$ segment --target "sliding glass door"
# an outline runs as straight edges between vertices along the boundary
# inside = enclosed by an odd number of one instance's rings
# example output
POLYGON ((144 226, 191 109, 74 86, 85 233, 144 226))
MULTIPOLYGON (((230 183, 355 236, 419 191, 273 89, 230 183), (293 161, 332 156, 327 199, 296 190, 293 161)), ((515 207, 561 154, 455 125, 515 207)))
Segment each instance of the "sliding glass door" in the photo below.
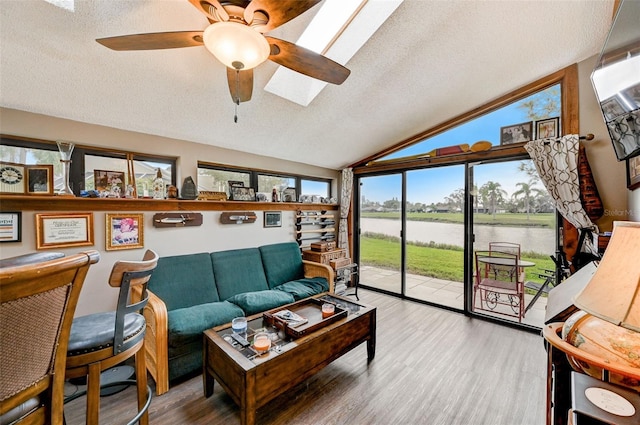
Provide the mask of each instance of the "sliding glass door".
MULTIPOLYGON (((524 317, 521 318, 523 323, 541 327, 543 323, 546 303, 546 292, 534 300, 537 290, 545 279, 539 276, 546 270, 555 270, 555 265, 550 256, 556 254, 557 247, 556 236, 556 212, 550 196, 539 179, 530 159, 523 160, 477 164, 470 167, 472 171, 473 215, 472 224, 474 238, 473 251, 484 251, 496 246, 495 250, 504 251, 509 249, 498 247, 505 243, 516 247, 524 266, 521 270, 524 274, 524 317)), ((499 306, 493 311, 479 309, 480 303, 476 300, 473 310, 481 314, 496 315, 511 321, 519 321, 518 317, 509 316, 513 309, 506 308, 507 315, 502 315, 499 306)))
POLYGON ((465 238, 464 213, 465 209, 464 170, 463 165, 441 167, 410 171, 406 173, 406 191, 407 195, 406 210, 406 296, 412 298, 462 310, 464 305, 464 242, 465 238))
POLYGON ((402 231, 402 174, 397 174, 390 175, 369 177, 360 179, 359 226, 360 283, 363 285, 387 292, 398 294, 402 294, 402 245, 401 241, 402 231))

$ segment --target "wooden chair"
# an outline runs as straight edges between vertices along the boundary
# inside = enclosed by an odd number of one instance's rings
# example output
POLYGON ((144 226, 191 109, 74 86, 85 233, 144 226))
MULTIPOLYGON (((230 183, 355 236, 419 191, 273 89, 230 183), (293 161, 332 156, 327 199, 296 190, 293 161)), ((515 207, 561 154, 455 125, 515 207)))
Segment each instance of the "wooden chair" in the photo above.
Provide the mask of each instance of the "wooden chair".
POLYGON ((522 279, 522 274, 517 271, 521 268, 518 266, 519 255, 497 251, 475 251, 475 269, 474 298, 473 309, 489 311, 498 314, 518 317, 520 323, 524 315, 524 283, 522 279), (501 304, 508 308, 498 308, 501 304), (480 307, 476 305, 479 299, 480 307))
POLYGON ((158 256, 153 250, 147 250, 142 261, 119 261, 114 264, 109 280, 111 286, 120 288, 116 311, 93 314, 74 318, 69 339, 66 372, 66 378, 87 377, 87 390, 67 399, 74 399, 87 393, 86 424, 99 424, 100 394, 100 372, 115 366, 135 355, 136 381, 113 382, 109 385, 137 384, 138 413, 129 423, 139 422, 144 425, 148 425, 148 410, 151 400, 151 390, 147 383, 147 375, 145 361, 144 338, 146 327, 144 316, 139 313, 147 303, 148 298, 146 287, 148 281, 157 264, 158 256), (131 301, 131 288, 142 286, 141 300, 131 301))
POLYGON ((82 286, 90 265, 99 261, 99 253, 93 250, 66 257, 57 253, 37 253, 1 260, 0 267, 0 423, 33 424, 63 424, 64 374, 67 347, 71 325, 82 286))

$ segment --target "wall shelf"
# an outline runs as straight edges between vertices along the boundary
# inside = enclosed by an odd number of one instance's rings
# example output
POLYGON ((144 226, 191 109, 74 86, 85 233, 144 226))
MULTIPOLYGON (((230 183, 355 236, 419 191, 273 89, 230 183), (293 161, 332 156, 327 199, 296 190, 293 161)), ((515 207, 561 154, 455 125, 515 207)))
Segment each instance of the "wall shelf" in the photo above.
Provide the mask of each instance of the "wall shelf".
POLYGON ((144 199, 80 198, 49 196, 29 196, 1 195, 0 199, 1 209, 5 211, 23 211, 27 210, 40 211, 182 211, 236 211, 240 210, 279 211, 297 211, 336 210, 340 207, 336 204, 310 204, 275 202, 204 201, 171 199, 162 200, 144 199))

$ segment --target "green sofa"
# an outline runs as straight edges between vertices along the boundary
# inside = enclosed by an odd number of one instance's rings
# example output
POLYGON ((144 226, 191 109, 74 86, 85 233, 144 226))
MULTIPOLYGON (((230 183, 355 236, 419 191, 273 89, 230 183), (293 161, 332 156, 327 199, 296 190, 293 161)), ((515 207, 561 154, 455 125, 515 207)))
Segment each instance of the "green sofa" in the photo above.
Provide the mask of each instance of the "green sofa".
POLYGON ((161 257, 148 285, 150 298, 144 312, 147 323, 145 346, 147 368, 156 382, 156 392, 159 396, 169 390, 169 381, 202 370, 202 334, 204 330, 230 322, 234 317, 248 316, 324 292, 333 292, 333 270, 327 265, 303 260, 297 242, 286 242, 251 248, 165 257, 161 257))

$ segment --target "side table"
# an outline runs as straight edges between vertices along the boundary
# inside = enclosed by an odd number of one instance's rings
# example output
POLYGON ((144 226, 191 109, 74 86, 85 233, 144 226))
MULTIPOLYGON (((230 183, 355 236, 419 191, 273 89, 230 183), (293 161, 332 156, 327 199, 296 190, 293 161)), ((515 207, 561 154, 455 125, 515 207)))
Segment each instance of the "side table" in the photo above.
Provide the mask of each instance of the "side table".
POLYGON ((344 266, 336 267, 335 272, 335 282, 336 294, 339 285, 345 285, 345 290, 350 287, 354 287, 354 293, 350 294, 343 294, 349 296, 354 295, 359 302, 358 289, 359 278, 358 263, 352 263, 344 266))

